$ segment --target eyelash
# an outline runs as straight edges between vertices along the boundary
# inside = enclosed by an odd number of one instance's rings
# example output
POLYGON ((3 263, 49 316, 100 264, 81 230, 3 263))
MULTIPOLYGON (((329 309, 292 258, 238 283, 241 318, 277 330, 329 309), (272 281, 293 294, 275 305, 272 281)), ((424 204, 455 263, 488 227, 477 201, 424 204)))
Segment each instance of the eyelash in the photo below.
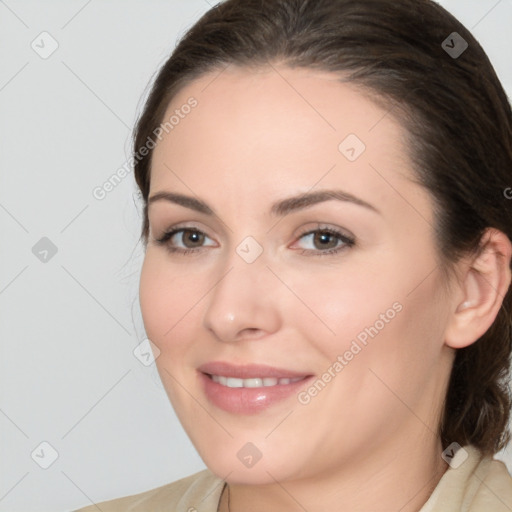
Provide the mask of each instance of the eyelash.
MULTIPOLYGON (((298 240, 306 236, 317 233, 325 233, 334 236, 343 242, 343 246, 330 249, 324 251, 320 250, 315 250, 303 249, 301 253, 302 255, 311 256, 325 256, 334 255, 345 249, 349 248, 355 245, 355 240, 352 238, 332 228, 318 228, 316 229, 307 231, 301 234, 298 238, 298 240)), ((174 254, 177 253, 184 256, 192 253, 196 253, 202 250, 203 247, 185 249, 171 246, 168 242, 175 234, 186 231, 189 231, 207 236, 205 233, 193 227, 184 227, 175 228, 166 232, 159 238, 154 241, 160 246, 165 246, 168 251, 174 254)))

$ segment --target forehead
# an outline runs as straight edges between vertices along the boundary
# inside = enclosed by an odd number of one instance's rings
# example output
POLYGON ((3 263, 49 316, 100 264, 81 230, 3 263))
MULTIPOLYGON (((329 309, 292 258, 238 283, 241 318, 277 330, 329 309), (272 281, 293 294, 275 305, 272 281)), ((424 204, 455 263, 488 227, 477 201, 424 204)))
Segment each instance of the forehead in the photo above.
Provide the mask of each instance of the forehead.
POLYGON ((274 198, 283 197, 283 188, 289 189, 290 193, 305 192, 321 181, 322 186, 341 186, 369 201, 396 194, 396 188, 413 186, 403 180, 413 175, 405 144, 403 127, 388 112, 373 102, 354 84, 343 82, 338 75, 306 69, 292 69, 277 65, 254 69, 230 67, 213 71, 189 83, 173 98, 164 116, 163 123, 173 116, 176 123, 155 147, 152 161, 151 190, 175 188, 183 192, 208 192, 213 185, 216 191, 265 192, 261 197, 274 198), (183 107, 191 103, 191 97, 196 103, 193 108, 183 107))
MULTIPOLYGON (((323 150, 335 146, 348 134, 353 133, 367 145, 384 149, 383 136, 396 142, 400 139, 401 126, 384 110, 368 99, 363 93, 362 87, 342 81, 341 76, 330 73, 300 68, 292 69, 275 65, 255 68, 244 68, 232 66, 207 73, 185 86, 171 101, 164 116, 164 122, 183 109, 188 110, 187 104, 193 97, 197 102, 197 106, 179 120, 169 133, 169 146, 178 146, 191 136, 205 144, 209 141, 213 144, 245 141, 247 150, 263 142, 267 153, 276 147, 284 149, 293 148, 294 153, 300 152, 299 145, 304 139, 316 146, 323 145, 323 150)), ((396 157, 401 153, 395 151, 396 157)))

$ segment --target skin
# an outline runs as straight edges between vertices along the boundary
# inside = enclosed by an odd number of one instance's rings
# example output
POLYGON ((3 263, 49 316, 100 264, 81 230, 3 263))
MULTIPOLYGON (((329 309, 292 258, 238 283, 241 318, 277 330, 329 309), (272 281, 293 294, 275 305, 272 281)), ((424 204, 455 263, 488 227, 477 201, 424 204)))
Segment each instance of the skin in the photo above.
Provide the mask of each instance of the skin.
MULTIPOLYGON (((451 288, 441 276, 433 231, 433 203, 429 193, 410 180, 413 176, 400 123, 348 83, 341 83, 334 75, 276 65, 255 70, 234 67, 209 73, 185 86, 170 102, 166 119, 192 95, 199 104, 157 144, 152 159, 150 196, 168 190, 202 199, 217 215, 207 215, 167 201, 156 201, 149 206, 150 234, 140 280, 140 303, 147 335, 161 352, 155 363, 174 409, 206 465, 230 484, 230 511, 281 510, 417 511, 424 504, 448 466, 441 457, 442 447, 437 431, 455 350, 472 343, 491 326, 510 282, 510 242, 501 232, 489 230, 485 256, 460 260, 451 288), (256 415, 229 414, 209 402, 202 391, 196 368, 209 360, 266 364, 321 376, 363 329, 372 325, 397 301, 403 309, 305 406, 294 396, 256 415), (277 218, 270 213, 271 204, 283 198, 321 189, 342 189, 373 205, 379 213, 350 202, 329 200, 277 218), (201 230, 207 236, 194 254, 176 254, 153 240, 178 224, 201 230), (321 224, 355 236, 355 244, 330 255, 311 236, 299 237, 321 224), (351 132, 364 142, 366 150, 351 163, 337 147, 351 132), (246 236, 252 236, 264 250, 253 263, 246 263, 235 250, 246 236), (236 454, 247 441, 257 446, 263 457, 251 469, 243 466, 236 454)), ((178 234, 169 244, 183 248, 192 243, 178 234)), ((224 491, 220 510, 228 510, 224 491)))

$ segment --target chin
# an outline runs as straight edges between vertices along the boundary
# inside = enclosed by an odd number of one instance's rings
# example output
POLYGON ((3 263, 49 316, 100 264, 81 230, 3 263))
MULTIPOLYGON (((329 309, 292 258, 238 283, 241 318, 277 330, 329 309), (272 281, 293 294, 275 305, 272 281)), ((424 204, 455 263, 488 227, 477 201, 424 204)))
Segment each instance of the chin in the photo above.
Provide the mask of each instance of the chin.
POLYGON ((307 467, 307 460, 297 460, 297 450, 290 447, 288 454, 284 446, 274 446, 265 439, 267 432, 258 437, 253 433, 247 436, 242 435, 220 441, 209 438, 203 435, 198 443, 190 436, 189 436, 206 466, 216 475, 230 483, 256 485, 275 484, 275 481, 283 481, 300 477, 297 469, 307 467), (254 443, 247 440, 253 439, 254 443))
POLYGON ((235 463, 231 457, 224 460, 220 459, 210 460, 204 457, 203 460, 210 471, 219 477, 232 484, 255 485, 262 485, 275 484, 276 481, 285 481, 293 477, 294 475, 290 468, 284 468, 281 464, 275 465, 268 461, 264 463, 263 458, 252 467, 245 467, 237 460, 235 463))

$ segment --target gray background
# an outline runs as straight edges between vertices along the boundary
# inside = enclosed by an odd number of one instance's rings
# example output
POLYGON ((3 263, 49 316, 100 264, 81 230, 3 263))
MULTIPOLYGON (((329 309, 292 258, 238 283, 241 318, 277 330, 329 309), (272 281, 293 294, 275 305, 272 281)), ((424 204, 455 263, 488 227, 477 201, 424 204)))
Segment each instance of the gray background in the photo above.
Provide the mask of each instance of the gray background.
MULTIPOLYGON (((0 0, 0 224, 1 228, 0 321, 0 512, 63 511, 119 496, 140 492, 186 476, 204 467, 174 415, 154 365, 145 366, 132 352, 145 336, 138 303, 138 278, 143 255, 138 239, 142 215, 131 173, 101 201, 93 197, 93 189, 103 184, 129 158, 131 129, 147 93, 147 84, 172 49, 178 37, 213 4, 205 0, 129 1, 72 0, 47 2, 0 0), (40 467, 52 462, 52 450, 41 443, 48 442, 59 455, 47 469, 40 467), (59 47, 49 56, 53 44, 59 47)), ((474 33, 488 53, 509 95, 512 91, 511 48, 512 0, 446 0, 439 2, 458 17, 474 33)), ((512 450, 499 454, 512 470, 512 450)))

